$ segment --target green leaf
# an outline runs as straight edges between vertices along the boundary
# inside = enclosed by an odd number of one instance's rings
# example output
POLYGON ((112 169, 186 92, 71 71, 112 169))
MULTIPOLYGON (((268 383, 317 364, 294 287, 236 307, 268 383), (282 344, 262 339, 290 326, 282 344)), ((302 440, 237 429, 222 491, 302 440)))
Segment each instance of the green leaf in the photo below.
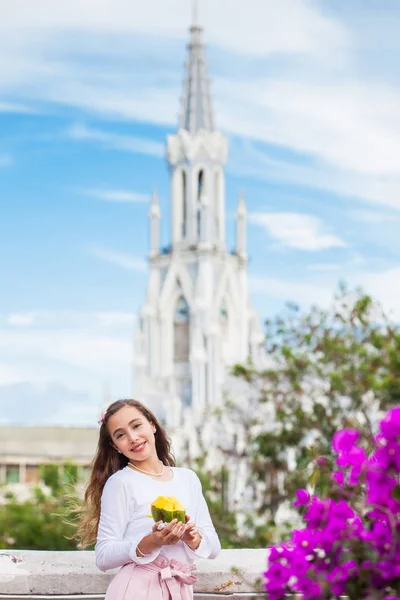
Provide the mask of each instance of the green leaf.
POLYGON ((395 500, 400 501, 400 485, 397 485, 393 488, 392 492, 392 496, 395 500))
POLYGON ((314 489, 320 477, 320 471, 318 470, 314 470, 309 478, 309 483, 314 489))

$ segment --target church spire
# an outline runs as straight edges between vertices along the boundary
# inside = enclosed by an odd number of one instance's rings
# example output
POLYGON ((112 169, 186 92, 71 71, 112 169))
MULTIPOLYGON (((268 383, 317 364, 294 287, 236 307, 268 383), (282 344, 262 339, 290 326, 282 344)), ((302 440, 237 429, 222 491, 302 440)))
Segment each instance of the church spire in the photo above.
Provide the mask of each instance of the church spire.
POLYGON ((198 0, 193 0, 192 9, 192 27, 199 27, 199 11, 198 0))
POLYGON ((160 228, 161 212, 160 210, 158 194, 155 188, 152 195, 151 203, 148 215, 150 222, 150 256, 154 256, 158 255, 160 248, 160 228))
POLYGON ((214 130, 214 123, 210 91, 210 84, 206 69, 205 54, 202 38, 202 29, 199 24, 198 11, 198 1, 194 0, 193 7, 192 25, 190 29, 191 35, 189 47, 189 59, 186 66, 186 73, 184 87, 184 93, 182 101, 182 106, 179 123, 179 127, 195 134, 202 129, 210 132, 214 130))

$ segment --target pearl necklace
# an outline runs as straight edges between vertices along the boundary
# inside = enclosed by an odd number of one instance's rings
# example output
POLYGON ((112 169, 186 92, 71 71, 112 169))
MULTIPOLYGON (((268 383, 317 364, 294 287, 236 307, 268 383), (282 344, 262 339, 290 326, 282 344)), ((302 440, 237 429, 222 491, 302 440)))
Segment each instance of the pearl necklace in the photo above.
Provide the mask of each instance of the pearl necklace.
POLYGON ((128 466, 129 465, 133 468, 142 473, 148 475, 155 477, 159 477, 163 475, 165 466, 164 465, 162 462, 162 467, 160 473, 152 473, 148 471, 143 470, 134 465, 130 462, 128 462, 128 466))

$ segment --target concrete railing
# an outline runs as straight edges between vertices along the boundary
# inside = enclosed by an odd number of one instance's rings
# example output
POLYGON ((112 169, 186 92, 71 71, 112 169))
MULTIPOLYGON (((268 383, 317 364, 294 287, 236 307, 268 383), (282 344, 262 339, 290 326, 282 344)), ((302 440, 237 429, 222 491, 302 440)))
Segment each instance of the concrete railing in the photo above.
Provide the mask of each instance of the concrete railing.
MULTIPOLYGON (((99 600, 103 598, 108 585, 116 571, 102 573, 96 568, 94 554, 90 551, 53 552, 49 551, 16 551, 0 550, 0 600, 36 600, 48 598, 55 600, 99 600)), ((262 589, 261 581, 262 573, 266 567, 266 551, 255 549, 242 549, 238 550, 223 550, 215 560, 200 560, 196 562, 198 580, 194 587, 195 600, 227 599, 234 600, 254 599, 265 600, 266 596, 262 589)))

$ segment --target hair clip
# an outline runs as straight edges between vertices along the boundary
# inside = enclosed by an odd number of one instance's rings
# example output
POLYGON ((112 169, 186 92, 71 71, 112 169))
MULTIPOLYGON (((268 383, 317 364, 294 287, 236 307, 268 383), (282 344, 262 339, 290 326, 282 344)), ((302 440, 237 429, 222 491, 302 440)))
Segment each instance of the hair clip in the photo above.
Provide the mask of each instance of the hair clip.
POLYGON ((105 420, 106 412, 102 412, 99 419, 98 420, 98 424, 102 425, 103 424, 105 420))

